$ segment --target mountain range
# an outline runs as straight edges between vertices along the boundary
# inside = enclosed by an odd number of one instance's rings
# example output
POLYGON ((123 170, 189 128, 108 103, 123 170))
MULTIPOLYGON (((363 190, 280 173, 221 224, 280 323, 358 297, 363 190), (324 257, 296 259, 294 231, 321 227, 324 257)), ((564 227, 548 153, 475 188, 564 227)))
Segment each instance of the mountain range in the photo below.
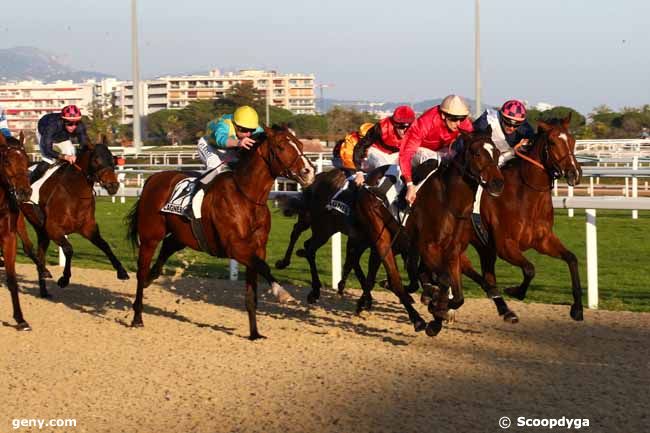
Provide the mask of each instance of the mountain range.
MULTIPOLYGON (((60 58, 52 54, 34 47, 23 46, 4 49, 0 49, 0 81, 6 81, 39 80, 45 82, 50 82, 58 80, 69 80, 80 82, 89 79, 102 79, 110 76, 110 75, 94 71, 82 71, 76 70, 68 65, 60 58)), ((316 104, 319 111, 327 111, 335 106, 339 106, 356 109, 360 111, 393 111, 398 105, 411 105, 406 102, 378 102, 358 100, 325 99, 317 99, 316 104)), ((411 104, 412 106, 416 112, 422 112, 431 107, 439 104, 442 98, 425 100, 411 104)), ((473 107, 475 101, 468 99, 469 104, 473 107)))
POLYGON ((9 81, 38 80, 46 82, 50 82, 58 80, 71 80, 77 82, 83 81, 94 78, 99 79, 109 77, 109 75, 100 72, 75 70, 56 56, 39 49, 32 47, 15 47, 6 49, 0 49, 0 81, 9 81))

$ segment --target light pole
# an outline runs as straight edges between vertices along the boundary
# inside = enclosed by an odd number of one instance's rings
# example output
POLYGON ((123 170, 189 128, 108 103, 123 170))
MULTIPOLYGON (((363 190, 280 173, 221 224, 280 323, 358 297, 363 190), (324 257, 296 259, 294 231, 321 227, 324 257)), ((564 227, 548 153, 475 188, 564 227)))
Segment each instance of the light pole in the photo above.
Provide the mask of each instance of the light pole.
POLYGON ((131 0, 132 26, 132 71, 133 93, 133 141, 137 154, 141 151, 142 144, 141 137, 141 121, 140 90, 139 69, 138 50, 137 27, 137 0, 131 0))
POLYGON ((321 107, 320 108, 321 114, 324 114, 325 112, 324 90, 326 88, 331 88, 335 86, 332 84, 318 84, 314 87, 320 89, 320 103, 321 107))
POLYGON ((480 0, 475 0, 475 102, 476 106, 475 111, 476 118, 480 117, 481 111, 481 94, 480 71, 480 0))

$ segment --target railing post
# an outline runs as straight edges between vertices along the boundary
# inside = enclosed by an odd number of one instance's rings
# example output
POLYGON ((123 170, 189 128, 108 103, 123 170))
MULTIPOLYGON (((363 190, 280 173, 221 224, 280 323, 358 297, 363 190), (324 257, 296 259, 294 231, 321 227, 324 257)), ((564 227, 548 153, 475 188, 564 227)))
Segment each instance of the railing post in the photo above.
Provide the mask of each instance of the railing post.
POLYGON ((341 234, 342 233, 338 232, 331 237, 332 252, 332 288, 336 288, 338 283, 341 279, 341 234))
POLYGON ((231 281, 237 281, 238 279, 238 263, 235 259, 231 259, 229 263, 229 277, 231 281))
POLYGON ((590 186, 589 188, 591 198, 592 196, 593 198, 595 194, 594 191, 594 184, 593 177, 594 176, 590 177, 590 186))
POLYGON ((323 154, 319 152, 319 156, 317 162, 317 173, 321 173, 323 170, 323 154))
MULTIPOLYGON (((574 195, 574 187, 569 185, 568 188, 568 197, 573 197, 574 195)), ((569 208, 568 211, 568 217, 573 218, 574 216, 574 210, 573 208, 569 208)), ((557 180, 556 181, 557 183, 557 180)))
POLYGON ((588 282, 588 307, 591 309, 598 309, 598 271, 597 248, 596 210, 597 209, 586 209, 586 247, 588 282))
MULTIPOLYGON (((638 179, 636 175, 634 175, 632 179, 632 196, 634 199, 638 198, 638 179)), ((637 170, 639 169, 639 165, 638 156, 634 156, 633 159, 633 165, 632 169, 636 171, 637 170)), ((632 218, 634 219, 638 219, 638 210, 633 210, 632 213, 632 218)))

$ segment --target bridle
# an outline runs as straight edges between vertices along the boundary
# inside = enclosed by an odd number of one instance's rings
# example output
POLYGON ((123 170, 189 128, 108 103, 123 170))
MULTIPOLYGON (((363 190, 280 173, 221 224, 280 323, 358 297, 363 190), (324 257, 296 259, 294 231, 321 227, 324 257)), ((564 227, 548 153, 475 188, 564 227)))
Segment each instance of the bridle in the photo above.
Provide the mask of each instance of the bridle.
POLYGON ((10 194, 15 198, 16 196, 16 188, 13 181, 11 181, 13 177, 8 176, 4 169, 6 160, 8 156, 9 152, 15 151, 26 158, 27 160, 27 156, 23 148, 15 145, 8 144, 5 146, 0 146, 0 181, 10 194))
MULTIPOLYGON (((261 159, 264 161, 273 177, 283 177, 295 179, 299 176, 292 168, 298 160, 302 157, 309 161, 304 153, 296 143, 290 140, 290 143, 294 145, 295 149, 298 151, 296 156, 289 165, 286 165, 276 153, 275 149, 268 141, 268 135, 265 136, 264 141, 260 141, 258 146, 265 141, 267 142, 268 150, 268 157, 260 155, 261 159), (273 161, 278 161, 282 168, 277 174, 273 169, 274 166, 273 161)), ((266 206, 266 202, 261 203, 249 197, 240 186, 235 177, 233 177, 234 182, 237 189, 248 201, 258 206, 266 206)))
POLYGON ((539 161, 528 156, 519 151, 520 145, 515 146, 515 152, 517 156, 528 162, 533 166, 545 172, 549 177, 549 184, 547 188, 541 189, 534 186, 529 183, 521 170, 520 171, 520 176, 523 183, 532 189, 539 192, 546 192, 552 189, 554 181, 562 176, 562 172, 561 165, 564 160, 572 157, 572 153, 570 151, 557 161, 548 150, 551 143, 548 133, 542 133, 540 138, 535 140, 534 146, 540 146, 539 155, 539 161))

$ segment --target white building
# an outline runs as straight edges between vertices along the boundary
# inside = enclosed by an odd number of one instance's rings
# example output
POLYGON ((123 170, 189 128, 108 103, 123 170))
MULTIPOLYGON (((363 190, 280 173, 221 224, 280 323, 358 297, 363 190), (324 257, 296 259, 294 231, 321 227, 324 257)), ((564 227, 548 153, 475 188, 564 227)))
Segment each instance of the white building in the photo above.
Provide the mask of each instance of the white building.
MULTIPOLYGON (((191 101, 213 99, 224 97, 229 89, 236 84, 250 83, 254 87, 260 90, 272 92, 268 95, 270 105, 287 109, 297 114, 315 114, 315 95, 314 88, 315 76, 311 74, 279 74, 275 71, 245 70, 223 74, 218 69, 214 69, 207 75, 177 76, 167 76, 152 80, 141 81, 141 103, 140 112, 142 117, 162 109, 181 109, 187 106, 191 101)), ((133 82, 124 82, 118 91, 116 100, 123 110, 123 123, 131 123, 133 119, 133 82)))

